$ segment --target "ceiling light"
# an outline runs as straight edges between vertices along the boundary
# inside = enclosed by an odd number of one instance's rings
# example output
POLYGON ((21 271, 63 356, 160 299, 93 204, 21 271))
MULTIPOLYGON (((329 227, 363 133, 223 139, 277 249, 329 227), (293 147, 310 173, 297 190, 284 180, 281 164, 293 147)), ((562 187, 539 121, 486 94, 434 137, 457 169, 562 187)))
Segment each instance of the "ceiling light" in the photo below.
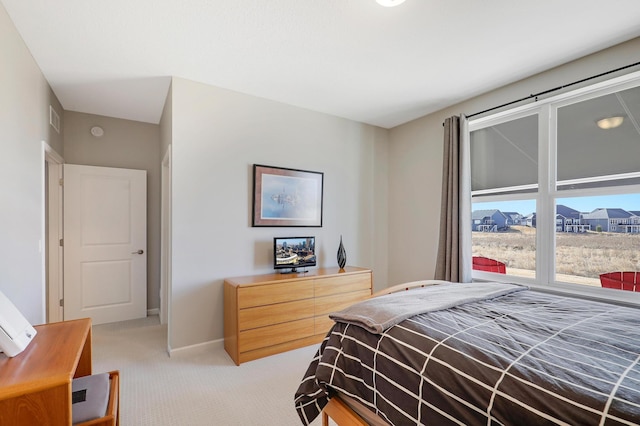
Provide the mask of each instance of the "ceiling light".
POLYGON ((599 120, 596 122, 598 126, 602 129, 610 129, 615 128, 619 126, 623 123, 624 117, 622 116, 615 116, 611 117, 605 118, 599 120))
POLYGON ((378 4, 379 4, 386 7, 391 7, 399 5, 405 1, 406 0, 376 0, 378 4))

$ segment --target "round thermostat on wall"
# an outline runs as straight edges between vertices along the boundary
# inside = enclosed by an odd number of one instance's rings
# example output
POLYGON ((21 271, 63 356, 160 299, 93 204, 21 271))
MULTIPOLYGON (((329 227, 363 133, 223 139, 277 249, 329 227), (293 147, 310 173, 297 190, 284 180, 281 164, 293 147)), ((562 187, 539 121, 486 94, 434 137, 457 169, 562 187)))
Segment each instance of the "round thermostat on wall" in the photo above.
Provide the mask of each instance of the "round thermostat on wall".
POLYGON ((96 137, 100 137, 104 135, 104 131, 101 127, 97 126, 93 126, 90 131, 92 135, 96 137))

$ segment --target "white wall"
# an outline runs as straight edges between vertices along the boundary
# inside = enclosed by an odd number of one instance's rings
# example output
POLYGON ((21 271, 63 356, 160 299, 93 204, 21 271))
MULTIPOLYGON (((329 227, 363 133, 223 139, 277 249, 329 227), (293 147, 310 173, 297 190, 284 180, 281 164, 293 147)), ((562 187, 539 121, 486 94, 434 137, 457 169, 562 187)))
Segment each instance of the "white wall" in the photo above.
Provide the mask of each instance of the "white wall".
MULTIPOLYGON (((536 93, 564 85, 637 62, 640 57, 640 37, 499 89, 395 128, 390 131, 389 158, 389 285, 420 279, 431 279, 434 275, 438 240, 442 171, 443 129, 442 124, 448 116, 464 114, 468 115, 536 93), (419 253, 420 261, 416 261, 414 256, 407 257, 405 253, 419 253)), ((639 66, 562 90, 567 91, 628 72, 637 71, 639 66)), ((555 92, 547 96, 557 95, 562 92, 555 92)))
POLYGON ((319 266, 335 266, 339 239, 342 234, 349 265, 373 268, 376 285, 386 287, 386 160, 387 130, 177 78, 172 80, 173 261, 170 347, 173 349, 223 338, 223 279, 229 277, 272 272, 272 240, 274 236, 316 235, 319 266), (252 168, 253 163, 324 172, 324 201, 323 224, 322 228, 251 228, 252 168))
POLYGON ((43 279, 44 219, 43 164, 42 141, 46 142, 62 155, 62 136, 49 127, 49 104, 54 105, 62 121, 63 115, 60 105, 2 5, 0 5, 0 197, 2 204, 0 211, 0 289, 17 307, 32 324, 45 323, 45 288, 43 279))
POLYGON ((172 97, 172 89, 171 85, 170 85, 160 121, 160 153, 161 159, 164 158, 166 152, 168 148, 172 142, 172 119, 173 121, 172 108, 173 104, 172 97))

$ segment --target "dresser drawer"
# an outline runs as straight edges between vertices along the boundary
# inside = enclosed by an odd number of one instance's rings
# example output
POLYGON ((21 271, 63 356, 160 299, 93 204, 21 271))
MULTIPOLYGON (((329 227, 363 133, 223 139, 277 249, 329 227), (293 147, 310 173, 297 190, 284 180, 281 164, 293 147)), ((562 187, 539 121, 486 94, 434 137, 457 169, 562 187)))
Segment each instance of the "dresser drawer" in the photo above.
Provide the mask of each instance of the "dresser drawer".
POLYGON ((245 352, 303 338, 313 336, 315 323, 313 317, 305 319, 243 331, 239 332, 239 352, 245 352))
POLYGON ((314 279, 314 293, 315 297, 319 297, 368 289, 370 294, 371 288, 371 273, 362 273, 360 274, 352 274, 340 276, 335 276, 328 279, 314 279))
POLYGON ((241 309, 250 307, 267 305, 304 299, 310 299, 314 297, 314 290, 312 280, 305 280, 303 281, 288 281, 283 283, 279 283, 264 285, 238 288, 238 308, 241 309))
POLYGON ((330 319, 328 315, 323 315, 315 318, 315 329, 314 334, 321 334, 326 335, 331 328, 336 322, 330 319))
POLYGON ((361 291, 322 297, 316 299, 315 314, 315 334, 326 334, 335 322, 329 318, 329 314, 346 308, 358 302, 368 299, 371 293, 369 289, 361 291))
POLYGON ((314 299, 305 299, 296 301, 255 307, 243 309, 239 310, 239 317, 238 321, 240 331, 297 320, 314 316, 314 299))
POLYGON ((333 312, 341 310, 357 302, 367 299, 370 295, 370 290, 360 290, 360 291, 321 297, 315 298, 315 306, 314 310, 315 316, 324 315, 333 312))

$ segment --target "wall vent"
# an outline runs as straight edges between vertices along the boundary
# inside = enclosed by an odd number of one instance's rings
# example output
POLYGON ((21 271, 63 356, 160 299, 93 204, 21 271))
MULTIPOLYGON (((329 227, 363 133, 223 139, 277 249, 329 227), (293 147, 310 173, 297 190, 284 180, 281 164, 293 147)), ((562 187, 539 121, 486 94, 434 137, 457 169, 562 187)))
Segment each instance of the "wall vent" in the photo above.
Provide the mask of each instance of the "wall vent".
POLYGON ((60 118, 58 114, 52 106, 50 104, 50 125, 55 129, 57 133, 60 133, 60 118))

